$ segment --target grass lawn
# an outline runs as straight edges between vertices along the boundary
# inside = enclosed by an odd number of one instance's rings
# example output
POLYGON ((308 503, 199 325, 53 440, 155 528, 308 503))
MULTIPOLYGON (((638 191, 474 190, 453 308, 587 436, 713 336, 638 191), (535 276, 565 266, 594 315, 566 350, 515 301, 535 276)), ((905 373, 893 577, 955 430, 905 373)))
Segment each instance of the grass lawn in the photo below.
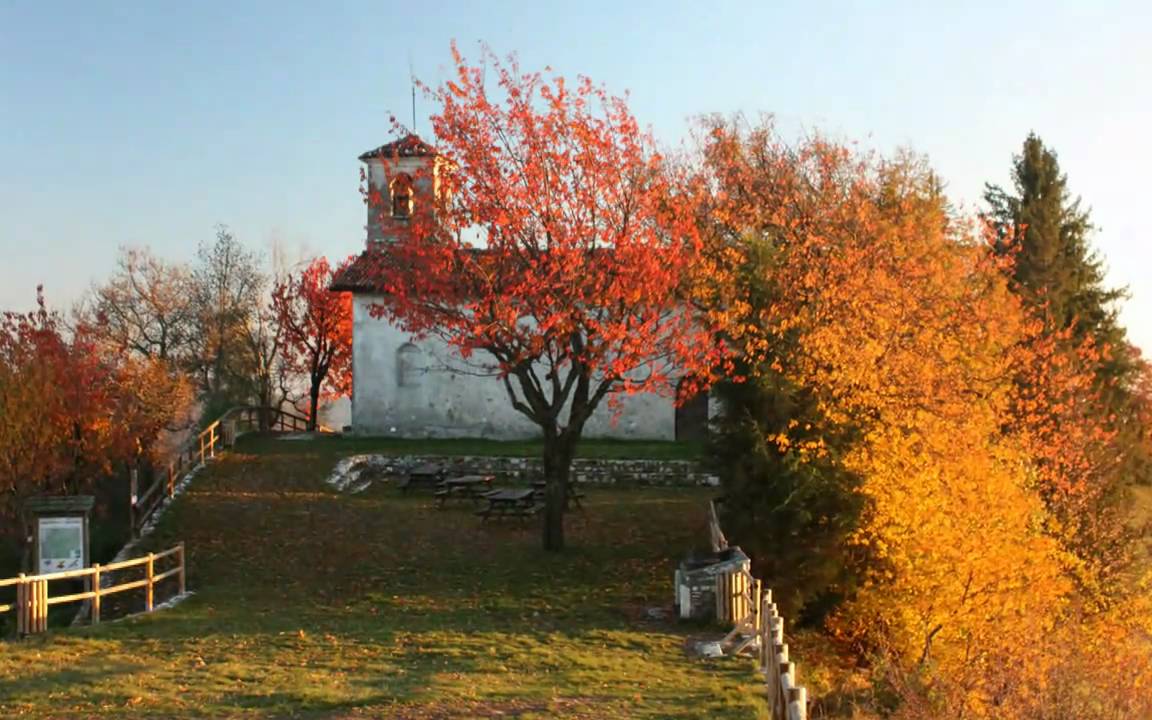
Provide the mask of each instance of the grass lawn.
POLYGON ((182 538, 189 549, 191 599, 172 609, 108 624, 56 632, 4 646, 0 656, 0 717, 149 717, 454 718, 461 717, 580 718, 766 718, 759 682, 750 660, 699 661, 687 658, 682 647, 693 628, 646 618, 647 607, 670 605, 673 564, 688 548, 705 540, 706 490, 589 490, 586 516, 569 520, 570 551, 558 556, 540 552, 537 526, 484 526, 464 507, 437 512, 428 496, 402 497, 390 487, 355 496, 337 496, 322 482, 334 459, 326 441, 299 442, 228 455, 210 467, 175 505, 150 541, 158 548, 182 538))
MULTIPOLYGON (((334 458, 355 454, 369 453, 388 455, 418 455, 540 457, 542 452, 542 442, 537 440, 506 441, 476 439, 408 439, 381 437, 368 438, 330 436, 307 441, 308 452, 334 458)), ((587 439, 578 444, 576 457, 587 458, 695 460, 705 454, 702 443, 662 441, 642 441, 587 439)), ((301 451, 293 447, 298 441, 279 440, 275 437, 249 435, 240 439, 240 450, 255 454, 295 454, 301 451)))

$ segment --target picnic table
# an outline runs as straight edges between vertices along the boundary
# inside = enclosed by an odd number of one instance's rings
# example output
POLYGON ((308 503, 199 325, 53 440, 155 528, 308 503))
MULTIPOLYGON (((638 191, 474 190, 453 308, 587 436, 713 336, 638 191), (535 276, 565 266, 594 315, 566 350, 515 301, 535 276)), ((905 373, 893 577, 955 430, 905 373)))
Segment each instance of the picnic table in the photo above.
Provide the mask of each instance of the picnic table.
POLYGON ((412 468, 409 470, 407 478, 400 486, 401 490, 406 493, 410 489, 417 487, 436 487, 444 479, 445 469, 442 465, 435 463, 425 463, 412 468))
MULTIPOLYGON (((568 489, 566 500, 566 510, 573 509, 584 511, 581 501, 586 495, 574 487, 570 485, 568 489)), ((545 495, 547 483, 542 480, 538 480, 531 483, 534 491, 538 500, 543 502, 545 495)))
POLYGON ((535 502, 535 491, 531 489, 497 489, 483 494, 483 498, 489 503, 485 508, 476 512, 485 521, 493 517, 516 517, 525 518, 537 513, 543 508, 535 502))
POLYGON ((490 489, 493 479, 492 475, 466 475, 445 479, 439 483, 439 488, 435 493, 438 503, 437 508, 443 508, 450 499, 457 498, 475 501, 483 499, 484 493, 490 489))

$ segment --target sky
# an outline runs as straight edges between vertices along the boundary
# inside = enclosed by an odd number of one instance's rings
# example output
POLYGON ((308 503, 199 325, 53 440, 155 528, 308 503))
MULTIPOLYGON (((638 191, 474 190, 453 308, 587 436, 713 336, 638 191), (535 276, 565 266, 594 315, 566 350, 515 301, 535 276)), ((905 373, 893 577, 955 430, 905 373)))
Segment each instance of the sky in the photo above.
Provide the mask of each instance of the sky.
MULTIPOLYGON (((927 155, 957 202, 974 211, 986 181, 1007 184, 1011 158, 1031 130, 1057 151, 1073 192, 1082 196, 1096 224, 1095 246, 1106 261, 1109 283, 1131 291, 1122 315, 1133 341, 1152 354, 1152 254, 1145 232, 1146 172, 1152 163, 1152 3, 1146 2, 722 2, 447 2, 133 1, 0 0, 0 309, 28 309, 41 282, 52 305, 66 307, 113 269, 118 246, 146 246, 172 260, 188 260, 223 222, 250 246, 342 257, 362 250, 365 215, 359 192, 359 153, 389 140, 389 116, 411 117, 410 72, 432 85, 447 77, 452 39, 468 54, 483 40, 500 55, 516 52, 524 69, 554 68, 564 75, 586 74, 616 93, 630 92, 632 112, 669 147, 683 143, 693 117, 706 113, 774 113, 786 134, 816 129, 886 151, 905 146, 927 155)), ((432 107, 418 99, 416 129, 428 134, 432 107)))

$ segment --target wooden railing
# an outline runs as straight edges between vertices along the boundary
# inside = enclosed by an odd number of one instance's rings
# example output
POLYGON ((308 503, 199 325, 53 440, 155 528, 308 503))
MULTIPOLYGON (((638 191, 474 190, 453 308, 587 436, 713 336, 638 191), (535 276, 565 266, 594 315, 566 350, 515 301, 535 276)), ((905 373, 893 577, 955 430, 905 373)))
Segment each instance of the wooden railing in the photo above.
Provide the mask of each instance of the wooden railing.
MULTIPOLYGON (((757 649, 758 666, 765 679, 771 720, 807 720, 807 689, 798 684, 798 666, 789 659, 789 647, 784 641, 784 621, 772 599, 772 592, 748 572, 742 570, 717 576, 717 621, 733 623, 734 627, 721 644, 735 654, 753 647, 757 649)), ((718 552, 728 548, 728 542, 720 526, 716 505, 713 501, 709 509, 709 531, 712 550, 718 552)))
POLYGON ((130 507, 132 531, 135 537, 165 500, 173 497, 177 482, 190 470, 215 458, 216 453, 234 445, 236 438, 245 433, 264 430, 274 432, 301 432, 307 429, 308 419, 304 416, 277 408, 253 406, 237 406, 227 411, 192 438, 173 455, 165 465, 158 466, 153 482, 142 493, 138 493, 139 483, 138 469, 131 470, 130 507))
POLYGON ((756 585, 759 602, 757 606, 757 624, 759 632, 759 667, 765 678, 768 694, 771 717, 775 720, 807 720, 807 689, 798 684, 798 666, 789 659, 789 647, 784 641, 784 620, 779 615, 770 590, 765 589, 761 594, 759 580, 756 585))
POLYGON ((171 577, 177 577, 180 596, 186 592, 186 568, 184 544, 182 542, 169 549, 137 558, 104 565, 97 564, 85 569, 37 575, 26 575, 0 580, 0 588, 16 586, 15 603, 0 605, 0 614, 16 611, 16 632, 19 636, 45 632, 48 626, 48 608, 54 605, 91 600, 91 623, 100 623, 102 600, 108 596, 138 588, 145 588, 145 612, 151 612, 155 606, 155 585, 171 577), (141 566, 145 572, 142 578, 107 587, 100 586, 103 574, 141 566), (52 596, 49 584, 55 581, 85 579, 88 591, 52 596), (174 567, 157 573, 157 564, 166 565, 169 557, 174 557, 174 567))

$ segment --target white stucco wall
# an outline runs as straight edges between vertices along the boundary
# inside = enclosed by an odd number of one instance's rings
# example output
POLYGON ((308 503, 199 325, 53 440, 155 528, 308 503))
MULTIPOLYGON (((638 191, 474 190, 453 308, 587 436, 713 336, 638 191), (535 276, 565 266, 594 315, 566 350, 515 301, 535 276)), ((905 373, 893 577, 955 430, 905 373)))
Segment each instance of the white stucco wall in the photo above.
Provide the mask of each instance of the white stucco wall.
MULTIPOLYGON (((360 435, 410 437, 474 437, 498 439, 530 438, 540 435, 537 427, 512 407, 503 384, 497 378, 458 372, 448 368, 467 369, 467 365, 441 342, 430 338, 414 343, 420 348, 421 371, 404 375, 413 382, 400 386, 399 349, 414 338, 385 320, 370 317, 369 307, 380 298, 358 294, 354 300, 353 355, 354 385, 352 404, 352 431, 360 435)), ((672 399, 654 394, 640 394, 623 398, 619 413, 614 413, 605 400, 585 427, 584 437, 673 440, 675 435, 675 411, 672 399)))

